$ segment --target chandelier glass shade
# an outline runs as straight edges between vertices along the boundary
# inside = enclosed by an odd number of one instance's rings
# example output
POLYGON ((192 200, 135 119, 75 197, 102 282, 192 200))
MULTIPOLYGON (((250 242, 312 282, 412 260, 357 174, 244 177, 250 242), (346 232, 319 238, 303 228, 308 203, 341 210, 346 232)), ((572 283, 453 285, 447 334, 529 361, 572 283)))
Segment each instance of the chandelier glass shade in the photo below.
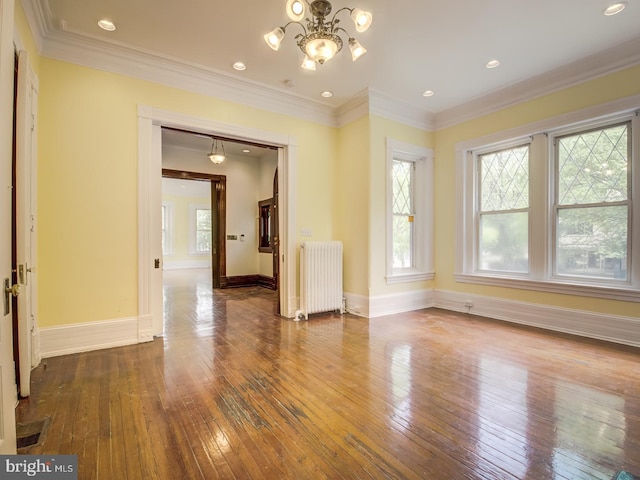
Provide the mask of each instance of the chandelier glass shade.
POLYGON ((226 156, 224 151, 224 147, 222 141, 220 141, 220 145, 222 150, 222 154, 218 152, 218 142, 216 138, 212 138, 212 143, 211 152, 207 155, 210 160, 215 164, 220 164, 225 160, 226 156))
POLYGON ((310 2, 306 0, 287 0, 286 7, 286 12, 291 21, 282 27, 277 27, 263 37, 270 48, 277 51, 285 35, 286 29, 289 25, 297 25, 304 31, 295 36, 296 43, 305 55, 301 67, 314 71, 317 63, 321 65, 335 56, 343 48, 343 41, 339 34, 341 32, 347 35, 349 47, 354 61, 361 57, 367 50, 340 25, 338 15, 344 11, 348 11, 357 31, 361 33, 366 31, 372 23, 372 14, 361 9, 344 7, 340 9, 330 18, 329 17, 333 7, 328 0, 314 0, 310 2), (306 25, 301 22, 308 10, 312 16, 305 19, 306 25))

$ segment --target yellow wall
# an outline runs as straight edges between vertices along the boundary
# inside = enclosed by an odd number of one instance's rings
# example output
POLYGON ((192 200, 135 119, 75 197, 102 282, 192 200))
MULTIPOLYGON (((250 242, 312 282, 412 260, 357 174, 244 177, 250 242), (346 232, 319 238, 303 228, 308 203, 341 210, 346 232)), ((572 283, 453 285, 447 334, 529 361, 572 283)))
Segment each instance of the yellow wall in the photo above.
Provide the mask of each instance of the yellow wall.
POLYGON ((456 283, 453 277, 455 265, 455 191, 455 143, 480 137, 580 109, 633 95, 640 94, 640 66, 618 72, 521 104, 439 131, 435 135, 435 174, 436 208, 435 218, 436 230, 436 289, 463 292, 535 303, 636 317, 640 317, 640 310, 637 303, 606 300, 594 298, 578 297, 513 289, 508 289, 456 283))
POLYGON ((368 117, 363 117, 339 129, 337 137, 336 176, 333 180, 336 186, 333 208, 333 217, 336 227, 336 239, 342 240, 344 251, 344 291, 353 294, 368 295, 369 263, 369 240, 368 236, 369 226, 369 206, 368 202, 369 192, 369 133, 370 123, 368 117))
POLYGON ((38 191, 39 226, 38 254, 39 262, 39 326, 43 327, 137 316, 137 106, 141 104, 225 123, 290 135, 298 141, 298 150, 296 212, 298 225, 310 227, 318 238, 332 238, 333 181, 333 161, 335 154, 335 129, 173 88, 54 60, 42 57, 40 64, 38 191))

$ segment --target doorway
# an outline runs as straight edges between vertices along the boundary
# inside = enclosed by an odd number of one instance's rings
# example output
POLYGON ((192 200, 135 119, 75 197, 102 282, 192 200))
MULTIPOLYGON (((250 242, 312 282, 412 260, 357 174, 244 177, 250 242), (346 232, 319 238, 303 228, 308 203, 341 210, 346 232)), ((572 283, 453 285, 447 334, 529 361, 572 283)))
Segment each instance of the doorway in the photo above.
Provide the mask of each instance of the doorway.
POLYGON ((295 174, 297 159, 296 138, 284 133, 279 133, 217 122, 167 111, 144 105, 138 105, 138 190, 139 194, 138 211, 138 297, 139 301, 138 316, 140 341, 148 341, 163 332, 162 306, 162 270, 158 267, 161 256, 161 211, 158 207, 161 203, 162 155, 162 127, 169 127, 211 135, 215 134, 241 141, 269 145, 278 149, 279 218, 280 245, 279 274, 281 314, 288 318, 294 318, 297 306, 296 283, 296 249, 294 241, 296 228, 294 203, 289 198, 295 198, 295 174))
MULTIPOLYGON (((226 177, 223 175, 217 175, 168 169, 162 168, 162 174, 163 178, 171 178, 175 179, 208 182, 210 185, 210 205, 211 219, 210 223, 211 233, 210 249, 211 260, 212 288, 220 288, 226 286, 226 177)), ((163 257, 166 252, 163 246, 163 257)), ((167 223, 164 216, 163 224, 167 223)))

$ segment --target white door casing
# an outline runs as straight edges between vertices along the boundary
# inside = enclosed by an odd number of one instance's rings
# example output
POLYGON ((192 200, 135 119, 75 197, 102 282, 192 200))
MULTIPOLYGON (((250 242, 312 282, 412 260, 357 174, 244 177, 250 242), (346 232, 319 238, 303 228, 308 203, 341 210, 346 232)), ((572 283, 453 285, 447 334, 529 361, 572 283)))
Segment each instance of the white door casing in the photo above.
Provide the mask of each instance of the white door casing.
POLYGON ((155 259, 162 259, 161 244, 161 144, 161 137, 154 132, 162 126, 177 128, 211 135, 216 134, 240 140, 280 147, 282 152, 278 157, 280 212, 280 296, 282 316, 292 318, 297 310, 295 244, 290 239, 295 239, 295 202, 289 200, 295 197, 295 172, 297 149, 295 139, 287 135, 221 123, 161 110, 148 106, 139 105, 138 110, 138 133, 139 137, 138 162, 138 224, 139 308, 138 315, 141 328, 148 328, 151 336, 163 335, 161 271, 155 268, 155 259), (160 274, 160 289, 156 276, 160 274))
MULTIPOLYGON (((0 0, 0 180, 0 232, 11 232, 12 187, 11 183, 13 130, 13 95, 15 54, 13 40, 14 0, 0 0)), ((11 252, 12 234, 1 234, 0 239, 0 287, 3 291, 0 303, 0 454, 14 454, 16 450, 15 408, 17 400, 13 354, 12 319, 11 313, 5 314, 4 297, 5 278, 11 280, 11 252)))

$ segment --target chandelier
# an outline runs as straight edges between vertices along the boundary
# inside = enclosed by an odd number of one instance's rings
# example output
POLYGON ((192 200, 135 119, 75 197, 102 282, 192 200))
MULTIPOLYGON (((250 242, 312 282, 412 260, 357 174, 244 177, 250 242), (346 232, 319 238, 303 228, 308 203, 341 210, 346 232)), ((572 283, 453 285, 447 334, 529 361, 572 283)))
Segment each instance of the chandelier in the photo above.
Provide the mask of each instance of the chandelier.
POLYGON ((343 40, 337 33, 342 32, 346 34, 353 61, 361 57, 367 50, 343 28, 339 24, 338 14, 344 11, 348 11, 357 31, 362 32, 366 31, 372 23, 372 14, 358 8, 341 8, 329 19, 332 9, 331 3, 327 0, 288 0, 286 6, 286 12, 291 21, 282 27, 278 27, 264 36, 265 41, 270 48, 277 51, 285 34, 286 28, 292 24, 299 25, 304 32, 295 36, 296 43, 305 55, 301 67, 310 70, 316 70, 316 63, 321 65, 335 56, 343 48, 343 40), (308 8, 313 18, 305 18, 306 26, 301 22, 305 15, 308 8))
POLYGON ((218 140, 214 137, 212 137, 212 143, 211 152, 207 155, 210 160, 215 164, 219 164, 224 161, 226 156, 224 150, 224 146, 221 140, 220 143, 222 149, 222 153, 218 153, 218 140))

